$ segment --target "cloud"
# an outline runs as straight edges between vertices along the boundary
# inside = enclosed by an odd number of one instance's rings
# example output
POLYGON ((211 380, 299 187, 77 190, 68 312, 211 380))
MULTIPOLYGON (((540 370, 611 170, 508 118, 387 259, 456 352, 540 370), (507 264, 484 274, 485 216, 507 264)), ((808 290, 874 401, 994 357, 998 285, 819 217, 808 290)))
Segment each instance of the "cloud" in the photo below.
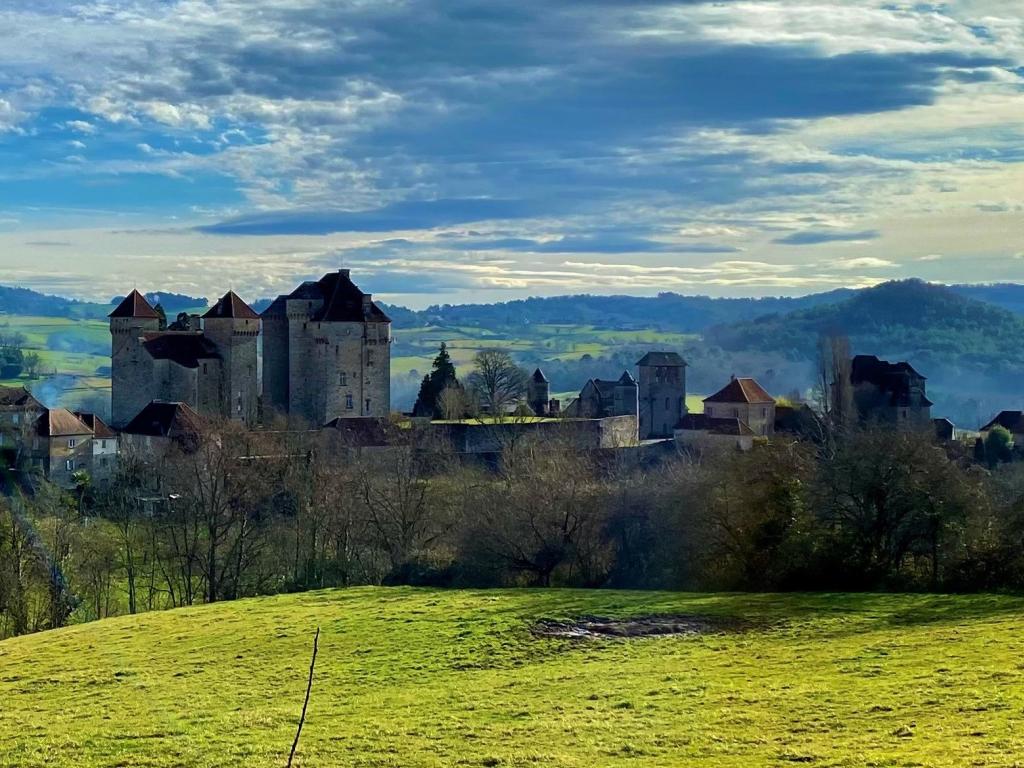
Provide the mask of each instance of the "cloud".
POLYGON ((809 230, 798 232, 773 240, 777 243, 789 245, 815 245, 834 242, 865 242, 879 238, 882 234, 875 230, 870 230, 850 232, 819 230, 809 230))
POLYGON ((857 258, 843 259, 832 262, 832 267, 842 270, 875 269, 886 269, 895 267, 898 265, 891 261, 874 257, 859 257, 857 258))

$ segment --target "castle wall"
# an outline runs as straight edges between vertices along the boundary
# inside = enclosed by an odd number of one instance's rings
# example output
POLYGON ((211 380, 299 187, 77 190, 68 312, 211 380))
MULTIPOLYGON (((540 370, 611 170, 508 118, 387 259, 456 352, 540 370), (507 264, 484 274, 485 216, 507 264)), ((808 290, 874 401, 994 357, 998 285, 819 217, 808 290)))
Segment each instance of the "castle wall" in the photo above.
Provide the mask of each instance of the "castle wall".
POLYGON ((287 412, 289 403, 289 326, 286 315, 264 315, 263 320, 262 338, 263 352, 263 403, 265 412, 287 412))

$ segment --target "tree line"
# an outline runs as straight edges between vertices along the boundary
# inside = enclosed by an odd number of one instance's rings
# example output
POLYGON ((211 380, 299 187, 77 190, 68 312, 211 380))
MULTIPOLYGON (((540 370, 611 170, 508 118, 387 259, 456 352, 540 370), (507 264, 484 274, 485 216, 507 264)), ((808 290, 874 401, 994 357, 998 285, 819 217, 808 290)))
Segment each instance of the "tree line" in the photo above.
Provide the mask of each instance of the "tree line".
POLYGON ((80 620, 273 593, 365 584, 406 584, 450 587, 554 586, 722 590, 1014 590, 1024 587, 1024 464, 979 465, 967 451, 936 443, 930 434, 860 426, 824 432, 818 439, 773 438, 744 453, 727 449, 667 454, 656 461, 637 451, 584 452, 575 449, 570 436, 537 442, 520 436, 487 463, 454 454, 438 429, 394 426, 386 447, 360 447, 339 431, 249 433, 232 424, 210 424, 195 440, 174 444, 158 459, 127 452, 114 483, 101 491, 84 478, 71 494, 40 484, 35 492, 0 508, 0 635, 28 632, 80 620))

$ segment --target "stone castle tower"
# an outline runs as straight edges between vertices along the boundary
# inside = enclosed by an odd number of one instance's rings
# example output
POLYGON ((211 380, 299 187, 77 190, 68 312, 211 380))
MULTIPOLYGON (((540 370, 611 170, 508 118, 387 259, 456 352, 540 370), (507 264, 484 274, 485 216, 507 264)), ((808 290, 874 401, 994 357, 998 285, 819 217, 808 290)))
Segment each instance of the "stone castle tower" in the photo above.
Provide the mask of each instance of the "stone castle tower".
POLYGON ((111 374, 112 378, 111 401, 111 425, 117 427, 123 427, 153 399, 150 389, 151 365, 144 347, 144 335, 160 331, 160 317, 137 290, 133 290, 109 316, 111 337, 111 374))
POLYGON ((527 381, 527 404, 536 416, 549 416, 551 404, 550 391, 550 383, 540 368, 537 368, 527 381))
POLYGON ((314 281, 304 283, 290 294, 279 296, 263 313, 263 392, 265 413, 275 412, 319 427, 334 418, 387 417, 390 413, 390 365, 391 321, 372 300, 372 295, 363 293, 351 280, 349 270, 343 269, 314 281))
POLYGON ((133 290, 110 315, 112 384, 111 399, 113 427, 124 427, 152 401, 184 402, 201 414, 214 418, 236 419, 251 427, 256 424, 258 415, 257 341, 260 329, 260 317, 233 292, 226 294, 201 318, 191 318, 187 328, 171 330, 162 327, 160 316, 139 292, 133 290))
POLYGON ((676 425, 686 413, 686 363, 681 356, 673 352, 649 352, 638 362, 639 436, 641 440, 672 437, 676 425))

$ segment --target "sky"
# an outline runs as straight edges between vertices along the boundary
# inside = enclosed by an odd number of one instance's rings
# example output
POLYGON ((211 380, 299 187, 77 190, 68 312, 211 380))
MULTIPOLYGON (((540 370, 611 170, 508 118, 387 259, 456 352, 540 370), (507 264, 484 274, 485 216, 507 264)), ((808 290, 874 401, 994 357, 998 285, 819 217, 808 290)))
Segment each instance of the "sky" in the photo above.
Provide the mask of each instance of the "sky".
POLYGON ((334 268, 348 267, 359 286, 386 300, 414 307, 574 293, 792 295, 913 276, 944 282, 1016 281, 1024 277, 1024 19, 1018 0, 917 3, 821 0, 681 2, 578 0, 6 0, 0 6, 0 282, 104 302, 134 287, 213 297, 231 288, 250 299, 274 296, 334 268))

